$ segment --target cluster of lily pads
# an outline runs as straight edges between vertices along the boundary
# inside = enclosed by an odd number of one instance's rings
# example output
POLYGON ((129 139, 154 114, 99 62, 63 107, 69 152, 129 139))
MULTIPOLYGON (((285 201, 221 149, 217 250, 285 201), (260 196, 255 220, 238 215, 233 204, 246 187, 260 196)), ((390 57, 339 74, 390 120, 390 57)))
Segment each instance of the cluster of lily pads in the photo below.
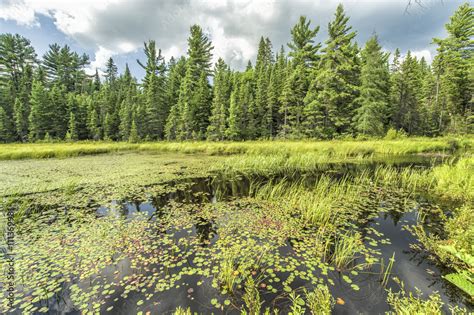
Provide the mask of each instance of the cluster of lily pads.
MULTIPOLYGON (((329 314, 334 304, 344 305, 344 297, 333 294, 336 280, 355 292, 360 290, 357 279, 361 274, 370 273, 373 266, 381 263, 379 246, 390 242, 371 224, 371 220, 386 209, 404 209, 412 207, 412 199, 396 188, 379 185, 377 178, 363 174, 356 178, 335 178, 324 176, 308 181, 303 178, 297 182, 281 179, 264 184, 255 181, 246 191, 247 196, 223 199, 227 188, 220 188, 219 202, 210 203, 209 191, 193 191, 194 185, 188 182, 175 182, 169 185, 160 185, 159 192, 169 198, 180 195, 177 199, 158 204, 152 217, 139 212, 124 217, 121 203, 111 203, 104 215, 99 216, 90 209, 67 207, 52 209, 27 216, 17 225, 16 248, 16 287, 14 309, 8 306, 7 292, 0 294, 0 312, 34 313, 63 312, 78 310, 85 314, 101 312, 111 312, 128 307, 139 314, 173 310, 163 303, 168 294, 185 294, 187 303, 209 312, 236 311, 246 314, 278 312, 329 314)), ((3 271, 7 266, 6 257, 0 255, 0 267, 3 271)), ((381 288, 389 281, 389 270, 382 276, 381 288)), ((191 309, 177 308, 176 314, 189 314, 191 309)), ((6 272, 1 272, 0 283, 5 283, 6 272)), ((8 204, 19 212, 19 205, 8 204)), ((232 185, 231 190, 242 192, 232 185)), ((386 171, 384 177, 393 176, 386 171)), ((148 193, 154 190, 149 186, 148 193)))

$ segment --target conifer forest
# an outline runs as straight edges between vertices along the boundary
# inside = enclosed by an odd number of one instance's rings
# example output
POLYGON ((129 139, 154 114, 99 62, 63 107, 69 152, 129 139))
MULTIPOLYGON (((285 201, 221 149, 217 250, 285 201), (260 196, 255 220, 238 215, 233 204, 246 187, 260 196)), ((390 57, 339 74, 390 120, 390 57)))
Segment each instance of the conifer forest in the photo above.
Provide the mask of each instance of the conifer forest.
MULTIPOLYGON (((0 314, 250 314, 430 314, 473 314, 474 300, 474 8, 471 2, 461 3, 444 22, 443 36, 428 39, 436 52, 428 61, 413 50, 386 50, 385 39, 373 32, 366 42, 358 42, 358 32, 343 4, 336 5, 326 26, 302 14, 287 32, 287 44, 277 48, 264 33, 255 43, 256 56, 240 69, 218 54, 211 33, 198 23, 188 27, 187 50, 176 56, 165 55, 157 40, 145 39, 138 60, 108 57, 104 67, 92 68, 91 57, 64 44, 50 43, 38 50, 24 34, 0 31, 0 314)), ((0 0, 0 25, 22 10, 0 0)), ((415 5, 425 8, 423 1, 408 2, 407 10, 415 5)))

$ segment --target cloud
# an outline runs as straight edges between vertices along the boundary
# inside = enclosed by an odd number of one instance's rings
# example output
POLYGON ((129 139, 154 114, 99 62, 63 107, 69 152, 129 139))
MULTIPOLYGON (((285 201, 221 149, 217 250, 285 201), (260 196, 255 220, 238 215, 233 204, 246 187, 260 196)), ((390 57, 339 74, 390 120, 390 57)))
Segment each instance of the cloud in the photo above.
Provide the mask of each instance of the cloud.
POLYGON ((358 40, 362 43, 376 31, 384 48, 392 50, 398 47, 403 51, 410 49, 431 58, 434 48, 429 46, 433 36, 444 36, 444 25, 454 10, 462 1, 455 0, 444 3, 440 0, 426 0, 423 7, 413 6, 406 12, 407 1, 401 0, 374 1, 370 0, 311 0, 173 0, 68 0, 0 0, 0 19, 16 21, 20 25, 39 27, 38 15, 44 15, 53 19, 57 29, 86 49, 96 51, 92 65, 99 68, 111 56, 125 54, 139 50, 148 39, 155 39, 168 60, 172 55, 178 56, 186 53, 189 28, 194 23, 200 24, 214 43, 214 60, 221 56, 234 67, 243 69, 249 59, 255 59, 260 36, 267 36, 273 41, 275 51, 290 40, 290 29, 302 14, 308 16, 312 21, 312 26, 321 25, 317 40, 325 41, 327 30, 327 24, 331 19, 338 3, 343 2, 353 28, 358 31, 358 40))
POLYGON ((413 51, 412 54, 418 59, 420 59, 424 57, 427 62, 430 63, 431 63, 432 59, 432 55, 430 51, 426 49, 425 50, 413 51))

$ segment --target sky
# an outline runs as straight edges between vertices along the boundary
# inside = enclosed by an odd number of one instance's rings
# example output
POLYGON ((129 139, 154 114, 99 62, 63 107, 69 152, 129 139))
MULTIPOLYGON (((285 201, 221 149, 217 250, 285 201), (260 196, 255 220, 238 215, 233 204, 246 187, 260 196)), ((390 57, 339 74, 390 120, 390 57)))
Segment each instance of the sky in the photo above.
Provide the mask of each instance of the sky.
POLYGON ((113 58, 121 71, 127 62, 135 76, 142 77, 144 72, 137 64, 136 59, 144 60, 143 43, 151 39, 155 40, 166 59, 186 54, 190 25, 198 23, 213 42, 214 62, 220 56, 234 69, 244 69, 249 59, 255 61, 259 40, 262 35, 271 39, 275 52, 290 41, 290 30, 302 14, 312 20, 312 27, 321 26, 315 41, 323 42, 327 37, 327 25, 332 19, 337 5, 341 2, 350 18, 349 23, 357 33, 357 41, 361 45, 376 32, 383 48, 390 52, 399 47, 403 54, 409 49, 418 57, 424 56, 430 63, 436 52, 436 46, 431 44, 432 38, 446 36, 445 25, 458 6, 465 2, 456 0, 421 0, 421 4, 413 4, 407 7, 409 0, 213 0, 0 0, 0 33, 18 33, 30 39, 38 55, 42 56, 48 49, 50 43, 66 44, 80 53, 87 53, 92 60, 87 71, 95 73, 95 68, 102 68, 109 57, 113 58))

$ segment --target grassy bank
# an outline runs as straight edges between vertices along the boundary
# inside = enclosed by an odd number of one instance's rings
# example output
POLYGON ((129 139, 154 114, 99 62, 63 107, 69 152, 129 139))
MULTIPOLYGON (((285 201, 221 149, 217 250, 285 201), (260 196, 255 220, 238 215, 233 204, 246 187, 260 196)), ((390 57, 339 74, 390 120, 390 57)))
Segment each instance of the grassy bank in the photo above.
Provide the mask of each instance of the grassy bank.
POLYGON ((86 155, 91 155, 118 152, 128 152, 132 151, 139 152, 168 152, 191 153, 203 153, 212 155, 247 154, 269 155, 278 154, 301 154, 312 153, 328 157, 343 157, 366 156, 372 154, 390 154, 397 155, 419 153, 440 153, 451 152, 456 149, 470 147, 474 144, 474 138, 470 137, 463 138, 410 138, 395 140, 369 140, 365 141, 347 140, 319 141, 258 141, 236 142, 163 142, 130 143, 124 142, 92 142, 58 143, 0 144, 0 160, 36 159, 51 158, 62 158, 86 155))

